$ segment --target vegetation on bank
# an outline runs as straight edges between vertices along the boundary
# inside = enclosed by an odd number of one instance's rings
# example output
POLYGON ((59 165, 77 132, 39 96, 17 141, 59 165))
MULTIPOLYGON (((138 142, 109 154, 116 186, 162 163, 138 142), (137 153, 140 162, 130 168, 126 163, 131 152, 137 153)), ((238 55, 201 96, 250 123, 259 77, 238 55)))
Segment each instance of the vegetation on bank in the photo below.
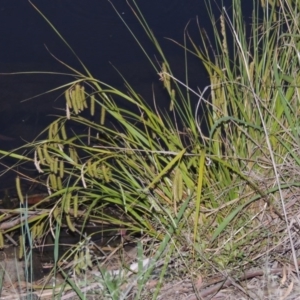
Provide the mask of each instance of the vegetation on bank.
MULTIPOLYGON (((213 16, 209 0, 207 6, 214 32, 212 41, 199 26, 199 40, 191 39, 187 31, 184 45, 177 44, 204 64, 211 84, 200 91, 191 91, 187 82, 181 83, 172 75, 172 68, 134 0, 130 6, 160 55, 160 70, 153 59, 148 56, 170 99, 170 107, 173 117, 162 111, 156 103, 153 110, 124 79, 127 89, 125 93, 93 77, 82 62, 83 73, 66 65, 74 74, 74 79, 65 89, 66 114, 59 116, 44 130, 49 136, 26 145, 22 148, 31 149, 26 156, 2 151, 2 155, 14 157, 21 163, 27 162, 34 166, 39 174, 37 178, 49 191, 43 201, 28 209, 22 209, 20 222, 1 231, 1 237, 26 225, 25 230, 32 243, 42 242, 45 234, 51 232, 54 238, 54 272, 59 271, 65 278, 65 285, 70 286, 82 300, 86 297, 83 287, 63 266, 73 267, 76 276, 84 276, 87 269, 99 267, 99 280, 107 297, 124 300, 134 289, 136 299, 142 299, 154 269, 159 269, 158 280, 152 299, 156 298, 169 270, 168 266, 176 260, 175 278, 209 278, 218 273, 236 278, 267 260, 283 265, 292 263, 299 279, 299 273, 295 243, 299 230, 297 220, 299 185, 299 74, 299 29, 298 25, 299 7, 296 0, 255 2, 250 34, 246 33, 239 0, 233 0, 232 18, 224 7, 218 16, 213 16), (89 223, 114 225, 121 238, 137 242, 137 264, 133 279, 124 287, 125 279, 119 274, 117 279, 102 267, 93 242, 84 232, 84 226, 89 223), (58 253, 60 229, 65 226, 81 235, 81 241, 61 257, 58 253), (137 110, 127 110, 117 105, 115 98, 135 106, 137 110), (199 116, 200 106, 208 106, 207 115, 199 116), (198 103, 191 103, 190 93, 197 94, 198 103), (284 257, 279 257, 277 251, 282 246, 285 250, 284 257), (203 125, 210 130, 207 136, 202 131, 203 125), (86 128, 77 133, 74 128, 86 128)), ((26 203, 26 196, 21 193, 17 177, 20 203, 26 203)), ((2 214, 2 222, 12 221, 17 215, 12 213, 8 219, 2 214)), ((92 285, 86 277, 83 286, 92 285)), ((122 271, 130 272, 124 263, 122 271)), ((46 19, 59 36, 58 31, 46 19)))

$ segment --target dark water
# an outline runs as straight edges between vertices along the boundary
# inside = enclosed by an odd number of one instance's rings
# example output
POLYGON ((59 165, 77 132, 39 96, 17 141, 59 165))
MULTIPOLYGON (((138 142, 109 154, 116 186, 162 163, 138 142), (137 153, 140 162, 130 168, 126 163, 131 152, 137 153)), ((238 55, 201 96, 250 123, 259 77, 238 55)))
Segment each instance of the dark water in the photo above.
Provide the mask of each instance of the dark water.
MULTIPOLYGON (((105 80, 118 82, 117 78, 113 79, 106 75, 111 68, 109 62, 120 68, 127 76, 132 77, 136 66, 143 65, 144 68, 151 68, 143 53, 113 8, 113 5, 135 34, 152 58, 157 54, 128 4, 134 7, 133 1, 117 0, 91 0, 87 1, 77 0, 53 0, 49 1, 32 1, 52 23, 91 71, 98 77, 105 80), (133 68, 129 69, 132 64, 133 68)), ((77 67, 79 66, 76 59, 70 51, 50 26, 26 0, 20 1, 2 0, 0 6, 0 62, 4 63, 55 64, 49 52, 55 55, 60 59, 77 67)), ((182 42, 185 27, 190 21, 189 32, 197 40, 199 36, 195 20, 199 18, 199 24, 211 35, 211 28, 209 16, 207 12, 204 0, 162 0, 142 1, 136 0, 147 22, 161 44, 168 57, 178 62, 183 56, 182 50, 171 42, 166 40, 166 37, 182 42)), ((219 10, 223 4, 229 13, 231 12, 230 4, 232 0, 211 1, 215 11, 217 20, 220 14, 219 10)), ((244 5, 247 13, 251 13, 251 1, 247 1, 244 5)))
MULTIPOLYGON (((84 61, 95 61, 96 57, 98 62, 117 61, 125 62, 142 58, 143 54, 139 50, 123 23, 114 11, 112 5, 106 0, 92 0, 88 1, 74 0, 54 0, 50 1, 35 1, 38 7, 66 39, 84 61)), ((0 13, 1 21, 1 36, 2 44, 7 45, 6 49, 1 51, 1 60, 30 61, 43 61, 51 59, 44 47, 44 43, 53 51, 67 59, 71 54, 50 28, 30 5, 27 1, 8 1, 1 1, 0 13)), ((155 0, 151 1, 137 1, 149 25, 160 40, 164 37, 182 38, 183 29, 189 20, 197 16, 205 23, 209 22, 207 16, 203 2, 198 0, 155 0)), ((127 23, 143 42, 147 42, 142 30, 127 3, 123 1, 111 1, 127 23)))
MULTIPOLYGON (((110 63, 117 67, 127 79, 148 102, 152 102, 152 84, 154 84, 157 94, 156 98, 159 104, 163 105, 168 99, 165 92, 161 87, 156 73, 135 41, 112 7, 112 3, 144 46, 152 59, 156 56, 160 60, 156 51, 149 41, 126 1, 117 1, 97 0, 84 1, 78 0, 33 1, 69 43, 94 76, 118 88, 123 89, 123 81, 113 68, 110 63)), ((50 55, 49 51, 63 61, 80 70, 77 60, 53 30, 31 5, 28 1, 7 1, 0 2, 0 44, 6 47, 0 47, 0 72, 30 70, 65 71, 54 58, 50 55)), ((0 76, 1 101, 0 116, 1 134, 27 140, 33 139, 49 120, 47 114, 56 112, 54 108, 64 107, 64 98, 58 98, 59 93, 48 95, 25 102, 21 101, 67 82, 73 78, 53 76, 0 76)), ((184 73, 183 52, 179 47, 165 40, 166 36, 182 42, 184 28, 188 21, 198 16, 204 23, 206 13, 202 1, 194 0, 181 0, 169 1, 137 1, 148 23, 164 48, 176 75, 182 79, 184 73)), ((195 88, 204 84, 206 76, 200 63, 194 59, 190 69, 191 86, 195 88)), ((2 144, 8 145, 7 141, 0 140, 2 144)))

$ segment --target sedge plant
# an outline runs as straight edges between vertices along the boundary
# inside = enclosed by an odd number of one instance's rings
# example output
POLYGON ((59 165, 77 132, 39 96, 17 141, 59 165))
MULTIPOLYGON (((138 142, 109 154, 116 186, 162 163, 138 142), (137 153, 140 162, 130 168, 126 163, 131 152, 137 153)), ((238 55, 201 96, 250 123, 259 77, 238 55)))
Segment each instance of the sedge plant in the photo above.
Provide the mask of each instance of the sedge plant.
MULTIPOLYGON (((138 288, 137 297, 141 297, 146 282, 157 265, 163 265, 154 298, 158 295, 170 262, 180 260, 180 278, 198 272, 209 277, 215 273, 230 274, 238 277, 243 271, 261 262, 275 248, 285 243, 289 250, 289 256, 299 276, 293 237, 298 231, 298 224, 289 222, 296 215, 291 201, 299 188, 297 177, 299 170, 298 82, 299 52, 297 15, 300 11, 296 1, 255 1, 250 33, 246 29, 242 16, 240 0, 233 0, 231 18, 226 8, 221 9, 216 18, 208 1, 207 6, 214 34, 212 41, 199 24, 199 40, 192 39, 186 30, 184 44, 175 43, 184 49, 186 62, 189 54, 195 55, 206 68, 211 85, 199 91, 191 91, 187 82, 180 82, 172 73, 172 67, 134 0, 128 3, 160 56, 161 66, 147 55, 170 98, 170 107, 174 118, 155 105, 153 110, 124 79, 127 89, 126 93, 94 78, 82 61, 83 73, 63 64, 73 72, 74 80, 64 88, 65 115, 58 116, 45 130, 47 136, 24 146, 33 150, 26 156, 1 152, 6 155, 30 162, 43 177, 50 197, 56 199, 54 206, 49 207, 47 213, 35 216, 29 224, 35 233, 35 226, 45 224, 48 229, 64 224, 73 232, 81 231, 82 237, 81 246, 76 246, 64 257, 75 258, 73 267, 78 275, 88 268, 93 269, 96 261, 89 249, 90 242, 84 234, 84 226, 91 221, 96 224, 109 223, 136 239, 152 241, 140 251, 139 260, 144 255, 152 258, 147 270, 141 268, 136 281, 138 288), (200 120, 198 112, 201 105, 208 106, 207 114, 200 120), (129 110, 117 105, 117 98, 137 109, 129 110), (198 103, 191 103, 190 92, 198 96, 198 103), (205 125, 209 130, 208 136, 201 131, 205 125), (84 132, 74 130, 80 127, 87 128, 84 132), (180 122, 183 132, 177 127, 180 122), (80 220, 81 230, 77 225, 80 220)), ((105 274, 103 280, 112 298, 121 296, 105 274)), ((75 55, 74 51, 49 21, 45 19, 75 55)))

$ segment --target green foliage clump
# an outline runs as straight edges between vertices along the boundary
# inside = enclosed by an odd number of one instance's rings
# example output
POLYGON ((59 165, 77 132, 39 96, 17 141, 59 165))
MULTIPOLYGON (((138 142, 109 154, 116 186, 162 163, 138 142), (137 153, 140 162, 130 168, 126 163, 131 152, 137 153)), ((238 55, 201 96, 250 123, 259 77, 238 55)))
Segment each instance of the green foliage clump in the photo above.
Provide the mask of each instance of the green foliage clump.
MULTIPOLYGON (((196 265, 207 271, 211 263, 215 269, 233 269, 241 264, 245 265, 265 251, 270 232, 275 232, 276 223, 287 222, 286 199, 298 189, 297 173, 299 169, 298 147, 299 143, 299 93, 298 82, 299 56, 298 25, 293 17, 299 13, 296 6, 292 12, 289 0, 279 5, 262 3, 262 7, 253 13, 250 36, 246 31, 242 18, 241 1, 233 0, 233 18, 229 18, 225 7, 216 21, 208 2, 215 40, 210 42, 204 31, 199 28, 200 38, 198 42, 186 35, 185 44, 181 45, 186 52, 195 55, 204 64, 210 79, 210 86, 199 92, 193 91, 199 98, 198 103, 191 103, 188 84, 180 82, 173 76, 169 63, 148 25, 134 2, 132 8, 145 31, 156 47, 162 62, 159 70, 148 56, 170 98, 170 107, 173 117, 157 108, 153 109, 136 93, 125 79, 127 94, 94 78, 82 63, 85 74, 75 71, 75 79, 65 92, 66 115, 58 117, 47 127, 48 138, 33 143, 34 155, 21 158, 35 164, 37 171, 42 173, 49 191, 49 198, 58 199, 47 215, 40 215, 39 222, 53 219, 52 224, 65 222, 71 231, 76 231, 76 222, 80 219, 85 224, 89 221, 114 224, 118 228, 124 228, 133 235, 150 237, 163 245, 157 258, 164 253, 182 256, 181 248, 189 252, 188 258, 198 261, 196 265), (209 107, 207 114, 199 121, 198 111, 201 104, 209 107), (134 106, 137 110, 128 110, 116 104, 116 98, 122 99, 122 103, 134 106), (209 135, 203 135, 202 126, 209 128, 209 135), (263 12, 261 22, 258 18, 259 10, 263 12), (205 99, 206 91, 210 91, 209 98, 205 99)), ((274 234, 274 244, 277 238, 274 234)))

